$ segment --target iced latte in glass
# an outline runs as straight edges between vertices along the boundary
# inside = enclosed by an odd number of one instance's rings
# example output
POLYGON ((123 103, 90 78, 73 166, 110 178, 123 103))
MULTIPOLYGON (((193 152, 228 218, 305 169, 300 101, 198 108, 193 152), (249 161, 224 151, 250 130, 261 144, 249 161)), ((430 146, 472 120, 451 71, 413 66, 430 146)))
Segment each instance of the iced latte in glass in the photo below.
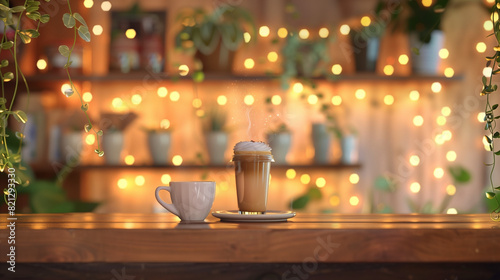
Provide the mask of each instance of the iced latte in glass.
POLYGON ((271 153, 271 149, 267 144, 263 142, 246 141, 237 143, 234 148, 234 155, 232 160, 235 166, 235 174, 238 203, 238 207, 241 214, 264 214, 266 210, 270 170, 270 165, 274 160, 271 153))

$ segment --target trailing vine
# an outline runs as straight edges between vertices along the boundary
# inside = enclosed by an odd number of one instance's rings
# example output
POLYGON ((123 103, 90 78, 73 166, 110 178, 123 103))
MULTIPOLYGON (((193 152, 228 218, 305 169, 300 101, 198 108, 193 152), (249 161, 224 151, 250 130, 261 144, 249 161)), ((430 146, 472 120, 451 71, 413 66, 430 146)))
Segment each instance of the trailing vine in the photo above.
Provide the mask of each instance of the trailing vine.
MULTIPOLYGON (((496 208, 491 213, 491 218, 496 221, 500 221, 500 200, 496 194, 500 190, 500 186, 495 186, 494 180, 493 178, 496 165, 496 156, 500 156, 500 150, 496 150, 495 145, 495 139, 500 138, 500 133, 497 129, 497 121, 500 117, 500 115, 496 115, 496 111, 499 105, 497 104, 492 104, 491 94, 497 91, 498 88, 496 84, 493 84, 493 76, 500 73, 500 69, 499 65, 500 61, 500 21, 493 16, 491 20, 492 20, 494 28, 492 32, 488 37, 493 35, 498 45, 493 48, 495 52, 493 56, 487 56, 486 59, 487 60, 486 67, 491 67, 491 73, 487 79, 486 75, 482 77, 483 88, 480 95, 486 97, 486 101, 484 111, 485 130, 489 133, 484 136, 485 139, 488 144, 492 159, 492 163, 487 163, 486 165, 491 167, 489 174, 489 186, 490 190, 486 192, 486 197, 489 199, 494 199, 496 202, 496 208)), ((500 0, 496 0, 495 4, 492 8, 492 15, 498 15, 500 12, 500 0)))

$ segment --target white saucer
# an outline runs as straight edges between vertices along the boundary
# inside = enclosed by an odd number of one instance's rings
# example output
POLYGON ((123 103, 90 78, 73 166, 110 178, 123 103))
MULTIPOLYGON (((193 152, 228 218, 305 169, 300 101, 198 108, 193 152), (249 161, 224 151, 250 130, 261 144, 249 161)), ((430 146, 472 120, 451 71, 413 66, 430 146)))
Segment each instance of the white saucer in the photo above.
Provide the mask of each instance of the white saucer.
POLYGON ((290 211, 267 211, 263 214, 259 214, 251 215, 240 214, 238 210, 222 210, 220 211, 216 211, 212 213, 213 216, 219 218, 223 222, 284 222, 288 220, 286 219, 293 218, 297 213, 290 211))

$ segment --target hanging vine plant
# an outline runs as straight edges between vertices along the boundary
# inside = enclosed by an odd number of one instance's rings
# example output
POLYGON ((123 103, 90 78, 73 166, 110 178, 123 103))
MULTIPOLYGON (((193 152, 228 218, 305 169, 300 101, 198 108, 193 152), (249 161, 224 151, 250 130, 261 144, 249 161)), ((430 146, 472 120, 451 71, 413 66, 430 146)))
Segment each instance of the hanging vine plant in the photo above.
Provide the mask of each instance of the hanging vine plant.
MULTIPOLYGON (((492 98, 492 94, 496 92, 498 88, 497 84, 493 84, 493 76, 500 73, 500 22, 494 16, 492 19, 494 28, 492 33, 487 37, 493 36, 497 44, 494 48, 495 53, 491 56, 486 56, 486 67, 491 67, 491 73, 489 77, 483 76, 482 78, 483 88, 480 95, 486 97, 486 101, 484 109, 484 115, 485 126, 484 128, 487 132, 484 137, 488 145, 491 156, 491 162, 485 164, 490 167, 489 178, 489 191, 486 192, 486 197, 496 201, 496 206, 491 213, 491 218, 496 221, 500 221, 500 201, 497 194, 500 190, 500 186, 496 185, 493 178, 496 165, 496 157, 500 155, 500 150, 495 147, 495 140, 500 138, 500 133, 497 128, 497 121, 500 117, 498 114, 498 110, 499 104, 493 104, 492 98)), ((500 0, 496 0, 491 12, 498 15, 500 12, 500 0)))

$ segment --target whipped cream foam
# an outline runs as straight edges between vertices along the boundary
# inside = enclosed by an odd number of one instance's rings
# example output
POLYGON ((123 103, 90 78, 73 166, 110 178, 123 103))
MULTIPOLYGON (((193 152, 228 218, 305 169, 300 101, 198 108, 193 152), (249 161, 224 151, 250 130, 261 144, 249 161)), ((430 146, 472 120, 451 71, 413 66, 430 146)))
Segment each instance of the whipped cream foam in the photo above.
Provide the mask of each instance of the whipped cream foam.
POLYGON ((246 141, 241 141, 243 142, 238 142, 234 147, 234 152, 245 152, 250 151, 267 152, 271 152, 271 148, 265 143, 264 142, 246 141))

